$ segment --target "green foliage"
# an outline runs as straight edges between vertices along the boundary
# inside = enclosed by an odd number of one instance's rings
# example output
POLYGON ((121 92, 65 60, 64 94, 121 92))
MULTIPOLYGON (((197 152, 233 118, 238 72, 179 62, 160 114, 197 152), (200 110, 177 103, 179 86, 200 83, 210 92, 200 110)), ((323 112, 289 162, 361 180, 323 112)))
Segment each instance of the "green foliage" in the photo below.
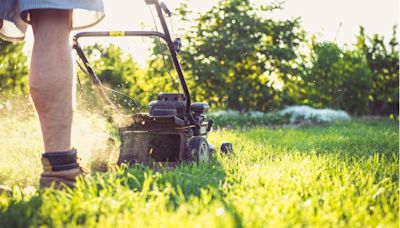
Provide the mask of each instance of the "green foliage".
POLYGON ((23 44, 19 43, 12 43, 5 41, 0 40, 0 92, 4 93, 5 92, 15 94, 26 94, 28 91, 28 76, 27 57, 23 53, 23 44))
MULTIPOLYGON (((174 169, 162 169, 158 171, 140 166, 118 168, 107 173, 96 173, 80 182, 74 190, 64 191, 51 190, 40 193, 34 188, 24 188, 26 182, 37 182, 40 174, 40 153, 24 142, 31 141, 32 134, 28 134, 23 138, 19 137, 19 131, 10 137, 8 133, 2 139, 2 150, 0 162, 0 176, 4 173, 4 167, 9 167, 14 175, 5 180, 22 188, 14 187, 13 196, 0 195, 0 227, 127 227, 176 227, 179 220, 178 227, 297 227, 307 226, 318 227, 399 227, 399 202, 398 187, 399 181, 398 136, 398 124, 394 121, 369 122, 364 120, 349 123, 339 123, 323 127, 319 126, 293 129, 273 129, 259 128, 242 131, 213 131, 209 140, 216 145, 226 141, 232 142, 235 150, 234 156, 216 155, 211 163, 193 164, 183 164, 174 169), (14 151, 22 151, 24 155, 20 155, 14 151), (7 144, 10 139, 13 143, 7 144)), ((8 129, 25 131, 25 126, 34 126, 25 120, 17 122, 13 125, 3 125, 11 121, 1 118, 0 135, 8 129)), ((91 139, 91 135, 84 134, 80 136, 87 144, 91 139)))
MULTIPOLYGON (((185 45, 182 53, 183 65, 188 85, 195 101, 207 101, 216 109, 230 109, 242 111, 270 111, 287 105, 304 104, 320 108, 325 107, 344 110, 354 115, 375 114, 398 114, 398 43, 396 39, 396 29, 390 43, 386 44, 380 36, 366 37, 361 28, 356 49, 341 48, 333 42, 317 42, 314 37, 309 47, 310 55, 306 56, 304 52, 304 35, 298 20, 277 21, 264 16, 272 11, 281 9, 281 4, 274 2, 260 8, 253 5, 250 1, 228 0, 221 0, 218 5, 194 19, 194 25, 186 33, 183 38, 185 45)), ((139 70, 131 58, 121 60, 122 51, 116 47, 102 48, 101 52, 107 52, 103 57, 94 61, 94 67, 102 79, 113 87, 133 97, 144 107, 162 91, 179 91, 177 84, 178 81, 166 45, 154 38, 152 54, 146 69, 139 70), (165 56, 165 63, 160 54, 163 48, 165 56)), ((181 21, 187 21, 191 14, 183 5, 178 11, 181 21)), ((101 50, 98 44, 95 49, 101 50)))
POLYGON ((145 79, 146 84, 141 86, 145 88, 144 91, 146 91, 144 95, 147 101, 146 105, 151 101, 156 99, 158 93, 163 92, 179 92, 183 93, 179 83, 179 79, 175 70, 169 50, 166 44, 163 40, 155 38, 153 41, 152 51, 153 55, 150 57, 145 74, 143 76, 145 79))
POLYGON ((131 76, 134 72, 138 70, 131 57, 131 55, 124 59, 122 49, 112 44, 107 47, 104 47, 98 44, 92 46, 88 46, 85 50, 87 54, 92 60, 91 64, 92 64, 98 76, 104 84, 117 88, 119 88, 124 92, 129 93, 129 88, 131 88, 134 80, 131 76))
POLYGON ((364 57, 355 52, 350 50, 344 51, 338 47, 335 43, 328 42, 320 43, 313 41, 311 47, 311 67, 308 72, 303 75, 304 85, 306 89, 306 101, 316 107, 329 107, 338 109, 342 109, 354 114, 364 114, 368 113, 368 97, 372 82, 372 76, 364 57))
POLYGON ((184 39, 188 44, 183 52, 184 66, 193 82, 192 92, 198 100, 209 101, 214 107, 223 108, 228 108, 236 110, 259 110, 266 111, 279 105, 279 91, 274 84, 283 80, 293 70, 290 64, 296 57, 296 49, 303 39, 298 20, 275 21, 261 16, 274 10, 279 9, 280 5, 269 5, 265 7, 257 7, 247 0, 221 0, 213 8, 196 19, 193 26, 184 39))
MULTIPOLYGON (((111 45, 106 47, 96 44, 92 46, 88 46, 85 51, 91 60, 91 64, 100 80, 107 86, 132 97, 139 105, 142 109, 146 109, 149 102, 156 99, 158 93, 163 92, 173 92, 179 90, 178 79, 174 70, 169 52, 165 43, 159 43, 157 39, 154 39, 153 46, 153 51, 154 55, 149 59, 147 67, 143 69, 137 65, 131 55, 125 56, 121 48, 111 45), (165 54, 163 59, 161 53, 165 54)), ((112 96, 121 96, 114 93, 112 96)), ((126 99, 123 96, 119 99, 126 99)), ((117 103, 122 101, 117 99, 117 103)))
POLYGON ((394 114, 398 115, 399 109, 399 44, 397 38, 397 27, 393 26, 393 36, 387 44, 384 39, 384 38, 375 34, 371 37, 367 37, 363 27, 360 27, 360 32, 357 38, 357 45, 358 51, 366 57, 368 65, 373 74, 373 79, 372 88, 369 93, 370 109, 370 113, 383 115, 394 114))
MULTIPOLYGON (((137 94, 143 94, 143 89, 137 85, 142 85, 146 83, 143 77, 140 77, 145 73, 134 61, 131 55, 125 55, 120 47, 118 47, 112 44, 107 47, 102 46, 98 44, 94 44, 93 46, 89 46, 85 48, 85 52, 90 59, 90 63, 97 75, 104 85, 108 87, 130 96, 141 104, 141 98, 137 94)), ((110 97, 128 108, 132 105, 127 98, 113 92, 110 97)), ((82 77, 83 84, 87 84, 89 77, 82 77)))
MULTIPOLYGON (((351 114, 398 115, 399 97, 399 48, 395 26, 391 39, 387 43, 383 37, 376 34, 370 37, 366 36, 362 26, 357 37, 357 44, 355 48, 342 48, 333 42, 317 42, 314 38, 308 48, 299 19, 283 20, 275 20, 268 17, 271 12, 282 9, 282 3, 278 1, 270 1, 258 7, 249 0, 220 0, 208 11, 196 16, 187 9, 187 5, 183 4, 177 11, 182 23, 190 22, 191 27, 186 31, 178 30, 183 33, 182 64, 193 100, 209 102, 214 110, 262 111, 268 112, 290 105, 304 104, 320 108, 325 107, 345 110, 351 114)), ((105 85, 134 98, 134 103, 117 92, 110 92, 110 98, 128 109, 139 108, 143 110, 147 109, 147 104, 154 99, 159 92, 166 91, 171 92, 182 91, 177 84, 178 79, 166 46, 154 39, 152 50, 153 54, 145 68, 139 67, 132 57, 114 45, 106 47, 97 44, 85 49, 94 69, 105 85), (165 59, 160 56, 163 48, 165 59)), ((22 52, 22 45, 0 41, 0 93, 10 92, 16 94, 23 94, 28 91, 26 58, 22 52)), ((94 92, 86 80, 81 77, 84 87, 94 92)), ((94 95, 89 94, 91 100, 94 95)))

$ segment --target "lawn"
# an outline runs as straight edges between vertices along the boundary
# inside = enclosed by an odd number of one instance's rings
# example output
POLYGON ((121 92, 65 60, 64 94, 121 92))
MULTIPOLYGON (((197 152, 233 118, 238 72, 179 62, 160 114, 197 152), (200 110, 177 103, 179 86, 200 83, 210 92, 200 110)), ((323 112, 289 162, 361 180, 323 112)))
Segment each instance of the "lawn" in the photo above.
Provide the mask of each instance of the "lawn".
MULTIPOLYGON (((0 118, 0 183, 14 187, 12 196, 0 195, 0 227, 36 227, 42 225, 52 227, 76 226, 89 227, 194 227, 298 227, 307 226, 330 227, 399 227, 399 195, 398 122, 388 120, 374 121, 356 120, 349 122, 294 128, 251 128, 244 130, 216 130, 211 133, 210 141, 217 145, 225 141, 233 142, 235 154, 231 156, 217 154, 210 163, 198 164, 184 164, 174 169, 155 171, 143 166, 115 168, 107 173, 97 172, 79 183, 74 190, 64 191, 49 190, 42 192, 37 191, 37 183, 41 171, 40 160, 41 148, 39 126, 31 117, 23 119, 15 115, 0 118)), ((106 149, 107 133, 106 125, 93 118, 81 116, 77 120, 75 143, 81 152, 88 151, 92 153, 80 153, 86 165, 97 154, 105 154, 104 150, 112 150, 114 158, 116 149, 106 149)))

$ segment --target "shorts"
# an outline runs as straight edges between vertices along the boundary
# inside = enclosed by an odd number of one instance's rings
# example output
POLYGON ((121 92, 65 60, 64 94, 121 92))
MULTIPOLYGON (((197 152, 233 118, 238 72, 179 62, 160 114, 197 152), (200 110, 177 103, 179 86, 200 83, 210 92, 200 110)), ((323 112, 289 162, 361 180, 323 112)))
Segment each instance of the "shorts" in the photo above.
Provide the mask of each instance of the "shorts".
POLYGON ((73 10, 73 22, 72 29, 82 29, 90 27, 96 24, 104 18, 104 8, 102 0, 0 0, 0 19, 4 22, 0 30, 0 38, 10 41, 20 41, 24 40, 25 34, 27 27, 30 22, 30 10, 37 9, 56 9, 73 10))

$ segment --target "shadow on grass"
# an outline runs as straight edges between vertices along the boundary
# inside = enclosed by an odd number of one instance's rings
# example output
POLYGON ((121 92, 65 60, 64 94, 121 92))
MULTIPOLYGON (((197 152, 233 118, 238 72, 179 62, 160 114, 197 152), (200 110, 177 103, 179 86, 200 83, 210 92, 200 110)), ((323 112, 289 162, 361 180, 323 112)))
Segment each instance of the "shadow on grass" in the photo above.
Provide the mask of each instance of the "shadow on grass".
MULTIPOLYGON (((3 209, 4 205, 0 204, 0 227, 35 227, 36 225, 34 224, 38 219, 40 208, 42 204, 42 199, 41 195, 36 195, 27 200, 21 199, 15 200, 17 199, 13 196, 9 199, 7 207, 3 209)), ((1 197, 7 197, 0 195, 0 200, 4 201, 5 198, 1 199, 1 197)))
MULTIPOLYGON (((44 224, 53 226, 58 223, 52 219, 56 218, 61 219, 63 224, 86 224, 86 216, 94 216, 90 212, 74 211, 63 211, 67 208, 80 208, 80 203, 106 197, 111 197, 117 200, 121 200, 121 191, 125 196, 134 193, 138 193, 144 197, 145 201, 151 201, 155 197, 167 197, 166 206, 171 210, 176 210, 182 203, 186 203, 193 197, 202 197, 203 191, 210 191, 213 199, 221 200, 221 194, 219 194, 219 187, 224 180, 225 174, 223 166, 215 159, 208 163, 192 164, 182 164, 173 169, 169 168, 165 168, 156 170, 146 166, 138 165, 129 167, 125 166, 119 167, 114 170, 107 173, 97 173, 83 182, 78 181, 76 189, 67 192, 52 190, 48 192, 36 194, 25 199, 17 194, 24 195, 18 190, 12 197, 0 196, 0 227, 22 227, 39 226, 44 224), (51 212, 44 208, 53 208, 51 212), (78 216, 79 220, 70 220, 78 216)), ((99 213, 102 206, 99 200, 95 200, 90 208, 98 208, 99 213)), ((233 210, 228 204, 227 209, 233 210)), ((137 203, 143 203, 141 198, 137 203)))
POLYGON ((161 189, 172 187, 177 192, 184 195, 187 200, 191 196, 200 196, 201 190, 205 188, 218 188, 225 178, 225 172, 218 160, 212 158, 211 162, 195 164, 197 163, 183 163, 174 168, 169 168, 153 169, 147 166, 139 165, 121 168, 123 171, 118 174, 121 177, 130 176, 125 183, 128 188, 135 191, 142 191, 146 184, 149 183, 151 188, 156 188, 161 189))

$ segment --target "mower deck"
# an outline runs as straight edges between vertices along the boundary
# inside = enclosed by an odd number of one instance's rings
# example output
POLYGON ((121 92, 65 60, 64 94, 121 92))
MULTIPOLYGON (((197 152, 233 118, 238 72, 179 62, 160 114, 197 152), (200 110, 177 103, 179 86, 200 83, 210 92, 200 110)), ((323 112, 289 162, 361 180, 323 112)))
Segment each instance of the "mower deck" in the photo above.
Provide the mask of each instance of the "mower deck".
POLYGON ((175 116, 154 117, 144 113, 142 113, 133 115, 134 122, 133 124, 125 128, 120 129, 121 147, 121 153, 118 163, 139 163, 150 163, 155 161, 160 162, 178 162, 183 160, 184 150, 193 131, 194 125, 185 126, 184 121, 175 116))

